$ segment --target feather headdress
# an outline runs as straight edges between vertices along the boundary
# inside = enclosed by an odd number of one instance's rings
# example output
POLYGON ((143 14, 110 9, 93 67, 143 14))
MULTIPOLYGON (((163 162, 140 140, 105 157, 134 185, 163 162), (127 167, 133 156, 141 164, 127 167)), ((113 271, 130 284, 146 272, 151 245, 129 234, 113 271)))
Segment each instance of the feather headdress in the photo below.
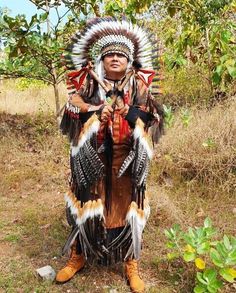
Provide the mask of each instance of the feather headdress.
POLYGON ((74 42, 70 48, 72 63, 77 70, 81 68, 86 62, 91 61, 98 63, 104 55, 113 52, 123 53, 128 59, 132 63, 139 67, 152 68, 152 60, 154 56, 153 45, 149 39, 148 34, 141 28, 124 19, 118 20, 112 17, 106 17, 104 18, 97 18, 90 20, 83 32, 77 32, 73 39, 74 42))

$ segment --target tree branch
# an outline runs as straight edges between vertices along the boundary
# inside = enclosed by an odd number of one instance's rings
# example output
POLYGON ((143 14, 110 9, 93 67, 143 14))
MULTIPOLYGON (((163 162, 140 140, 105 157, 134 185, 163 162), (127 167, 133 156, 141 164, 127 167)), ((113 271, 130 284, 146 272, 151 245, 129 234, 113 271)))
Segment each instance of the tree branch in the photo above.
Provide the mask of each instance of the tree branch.
POLYGON ((35 4, 34 0, 28 0, 33 4, 39 9, 41 9, 47 12, 47 10, 36 3, 35 4))

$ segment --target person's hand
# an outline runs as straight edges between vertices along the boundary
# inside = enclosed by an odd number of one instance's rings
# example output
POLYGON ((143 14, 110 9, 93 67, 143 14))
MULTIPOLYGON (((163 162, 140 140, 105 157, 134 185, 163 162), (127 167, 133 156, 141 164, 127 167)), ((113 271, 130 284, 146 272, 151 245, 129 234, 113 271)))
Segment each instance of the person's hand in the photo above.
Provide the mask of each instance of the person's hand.
POLYGON ((129 105, 127 104, 125 104, 124 107, 123 106, 120 110, 119 108, 119 114, 123 117, 125 117, 128 113, 129 109, 129 105))
POLYGON ((106 105, 103 109, 101 115, 101 121, 103 122, 107 122, 111 116, 111 115, 113 111, 112 107, 110 105, 106 105))

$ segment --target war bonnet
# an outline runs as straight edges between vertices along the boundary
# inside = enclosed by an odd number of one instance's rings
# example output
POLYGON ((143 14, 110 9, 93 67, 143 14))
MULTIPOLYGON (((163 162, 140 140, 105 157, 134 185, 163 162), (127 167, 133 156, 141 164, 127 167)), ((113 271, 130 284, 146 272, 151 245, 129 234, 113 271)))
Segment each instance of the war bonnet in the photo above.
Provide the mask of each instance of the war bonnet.
POLYGON ((71 47, 71 60, 75 68, 78 70, 86 63, 91 60, 95 64, 101 61, 106 54, 117 52, 126 56, 130 63, 138 64, 139 67, 152 68, 152 62, 153 54, 152 50, 153 46, 148 37, 148 35, 142 28, 137 25, 133 24, 125 19, 119 20, 112 17, 107 17, 103 18, 95 18, 89 21, 83 32, 77 32, 73 39, 74 42, 71 47))

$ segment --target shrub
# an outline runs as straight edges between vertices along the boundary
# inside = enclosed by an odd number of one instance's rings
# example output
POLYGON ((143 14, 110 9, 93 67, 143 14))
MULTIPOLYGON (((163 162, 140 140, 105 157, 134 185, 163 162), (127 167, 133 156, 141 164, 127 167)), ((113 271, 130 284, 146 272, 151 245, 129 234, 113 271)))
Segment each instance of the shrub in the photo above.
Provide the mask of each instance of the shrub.
POLYGON ((170 70, 166 69, 164 72, 164 79, 161 84, 163 89, 163 93, 162 102, 165 104, 169 104, 177 108, 181 106, 189 106, 199 104, 207 104, 212 94, 212 90, 209 82, 206 80, 204 72, 200 71, 199 67, 195 66, 187 67, 175 68, 170 70))
POLYGON ((196 276, 196 281, 194 289, 194 293, 203 293, 207 292, 214 293, 218 292, 220 288, 224 285, 224 282, 234 283, 236 278, 236 237, 224 235, 222 239, 216 241, 217 232, 209 218, 206 218, 202 227, 189 228, 187 232, 182 231, 179 225, 175 225, 168 230, 165 230, 165 234, 168 240, 167 245, 170 251, 167 255, 168 260, 172 260, 179 257, 188 263, 195 262, 196 276))

